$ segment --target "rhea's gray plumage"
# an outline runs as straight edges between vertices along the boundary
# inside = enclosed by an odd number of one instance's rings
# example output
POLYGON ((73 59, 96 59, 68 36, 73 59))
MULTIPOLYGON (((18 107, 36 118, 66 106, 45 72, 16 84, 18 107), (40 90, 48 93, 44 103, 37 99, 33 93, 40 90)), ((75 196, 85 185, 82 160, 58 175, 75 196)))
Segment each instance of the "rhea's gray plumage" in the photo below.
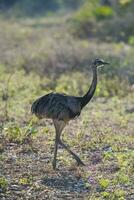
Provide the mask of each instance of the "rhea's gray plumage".
POLYGON ((58 145, 59 144, 65 148, 74 158, 77 162, 79 164, 84 165, 84 164, 76 154, 69 149, 71 148, 68 147, 61 141, 60 136, 62 132, 63 129, 68 122, 70 120, 71 120, 80 115, 82 109, 86 106, 93 96, 96 88, 97 82, 97 67, 108 63, 100 59, 95 59, 91 66, 93 73, 93 78, 92 83, 87 93, 82 97, 69 96, 69 95, 57 93, 50 93, 43 96, 34 101, 31 108, 32 113, 34 113, 39 119, 44 118, 51 118, 53 121, 55 128, 56 132, 55 145, 54 157, 53 162, 53 167, 55 170, 56 166, 56 161, 58 145))
POLYGON ((39 117, 40 118, 45 118, 43 117, 50 118, 60 120, 67 121, 76 117, 77 116, 79 116, 81 111, 80 102, 77 97, 69 96, 68 96, 64 94, 55 93, 51 93, 46 95, 45 95, 36 100, 33 104, 31 109, 33 113, 39 117))

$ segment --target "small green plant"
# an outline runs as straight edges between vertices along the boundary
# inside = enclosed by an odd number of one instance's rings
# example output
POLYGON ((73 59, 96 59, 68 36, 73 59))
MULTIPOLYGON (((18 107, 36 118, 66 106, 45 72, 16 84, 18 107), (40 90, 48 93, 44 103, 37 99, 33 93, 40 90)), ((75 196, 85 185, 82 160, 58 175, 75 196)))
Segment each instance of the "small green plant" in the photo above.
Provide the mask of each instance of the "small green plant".
POLYGON ((94 19, 94 13, 95 9, 98 4, 98 0, 93 0, 95 1, 90 2, 92 1, 86 1, 86 2, 82 7, 75 15, 74 18, 75 22, 80 23, 78 24, 89 22, 89 19, 90 21, 93 17, 94 19))
POLYGON ((7 179, 4 177, 0 177, 0 189, 2 189, 4 191, 7 189, 8 183, 7 179))
POLYGON ((20 178, 19 180, 19 184, 23 185, 27 185, 31 184, 32 181, 31 181, 30 177, 26 177, 24 178, 20 178))
POLYGON ((116 178, 116 182, 122 184, 129 184, 130 180, 128 176, 129 175, 123 174, 126 172, 122 172, 118 173, 118 174, 116 178))
POLYGON ((21 142, 21 132, 20 128, 16 125, 14 124, 10 124, 12 125, 4 128, 4 129, 6 137, 7 138, 8 138, 10 142, 21 142))
POLYGON ((101 178, 99 181, 99 186, 101 190, 104 190, 109 186, 110 182, 108 179, 101 178))
POLYGON ((97 19, 104 19, 109 18, 113 16, 113 11, 111 7, 107 6, 101 6, 97 8, 96 7, 95 14, 95 15, 97 19))
POLYGON ((114 191, 113 194, 114 199, 125 200, 125 191, 120 189, 118 189, 114 191))
POLYGON ((104 199, 109 199, 110 195, 110 193, 105 191, 100 193, 102 194, 100 195, 102 195, 104 199))
POLYGON ((103 154, 104 160, 111 160, 115 157, 114 156, 113 152, 104 152, 103 154))
POLYGON ((25 129, 20 127, 17 123, 15 123, 9 122, 11 123, 8 123, 4 129, 4 131, 6 139, 10 141, 10 142, 21 143, 23 142, 24 138, 25 138, 27 133, 25 129))

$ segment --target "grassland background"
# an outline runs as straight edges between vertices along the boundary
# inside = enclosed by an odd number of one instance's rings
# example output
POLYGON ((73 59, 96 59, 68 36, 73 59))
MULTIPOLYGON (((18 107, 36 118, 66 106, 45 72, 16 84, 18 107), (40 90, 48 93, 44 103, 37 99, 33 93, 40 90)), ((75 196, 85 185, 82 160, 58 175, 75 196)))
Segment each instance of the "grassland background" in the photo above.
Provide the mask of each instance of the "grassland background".
POLYGON ((94 0, 73 1, 75 0, 63 1, 54 0, 48 1, 3 1, 0 2, 0 142, 0 197, 2 200, 27 199, 84 199, 99 200, 104 199, 115 200, 134 199, 134 175, 133 177, 134 169, 134 100, 134 31, 133 27, 134 21, 134 4, 132 0, 110 0, 102 1, 94 0), (96 56, 110 62, 110 66, 99 69, 98 74, 99 77, 97 89, 93 99, 82 113, 80 117, 68 125, 65 130, 63 136, 64 141, 70 145, 73 150, 79 154, 86 164, 86 167, 77 167, 76 164, 61 147, 58 154, 58 167, 57 171, 53 171, 51 165, 51 161, 53 157, 54 141, 54 129, 50 120, 46 120, 38 121, 30 112, 30 108, 33 101, 37 97, 52 91, 62 92, 74 95, 83 95, 88 89, 92 80, 92 75, 90 67, 91 62, 96 56))

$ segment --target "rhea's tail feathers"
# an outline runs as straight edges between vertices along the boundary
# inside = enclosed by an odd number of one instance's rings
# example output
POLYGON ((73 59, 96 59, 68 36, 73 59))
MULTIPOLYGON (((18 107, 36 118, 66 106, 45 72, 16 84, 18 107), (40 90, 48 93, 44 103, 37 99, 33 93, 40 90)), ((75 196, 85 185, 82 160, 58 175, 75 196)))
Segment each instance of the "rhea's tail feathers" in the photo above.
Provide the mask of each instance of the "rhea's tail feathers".
POLYGON ((31 112, 34 114, 38 114, 36 113, 41 114, 43 112, 45 107, 48 103, 50 99, 49 97, 50 97, 52 93, 50 93, 45 95, 44 95, 40 97, 34 101, 31 107, 31 112))
POLYGON ((36 108, 38 103, 38 99, 35 101, 34 101, 31 107, 31 112, 32 114, 36 113, 36 108))

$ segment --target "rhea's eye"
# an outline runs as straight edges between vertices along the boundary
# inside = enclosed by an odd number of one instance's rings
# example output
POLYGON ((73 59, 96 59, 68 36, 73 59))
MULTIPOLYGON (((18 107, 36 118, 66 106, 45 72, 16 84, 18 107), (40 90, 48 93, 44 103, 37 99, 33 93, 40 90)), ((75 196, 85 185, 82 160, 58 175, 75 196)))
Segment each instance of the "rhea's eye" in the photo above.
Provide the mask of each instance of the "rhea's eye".
POLYGON ((99 61, 98 60, 96 64, 98 65, 103 64, 99 61))

